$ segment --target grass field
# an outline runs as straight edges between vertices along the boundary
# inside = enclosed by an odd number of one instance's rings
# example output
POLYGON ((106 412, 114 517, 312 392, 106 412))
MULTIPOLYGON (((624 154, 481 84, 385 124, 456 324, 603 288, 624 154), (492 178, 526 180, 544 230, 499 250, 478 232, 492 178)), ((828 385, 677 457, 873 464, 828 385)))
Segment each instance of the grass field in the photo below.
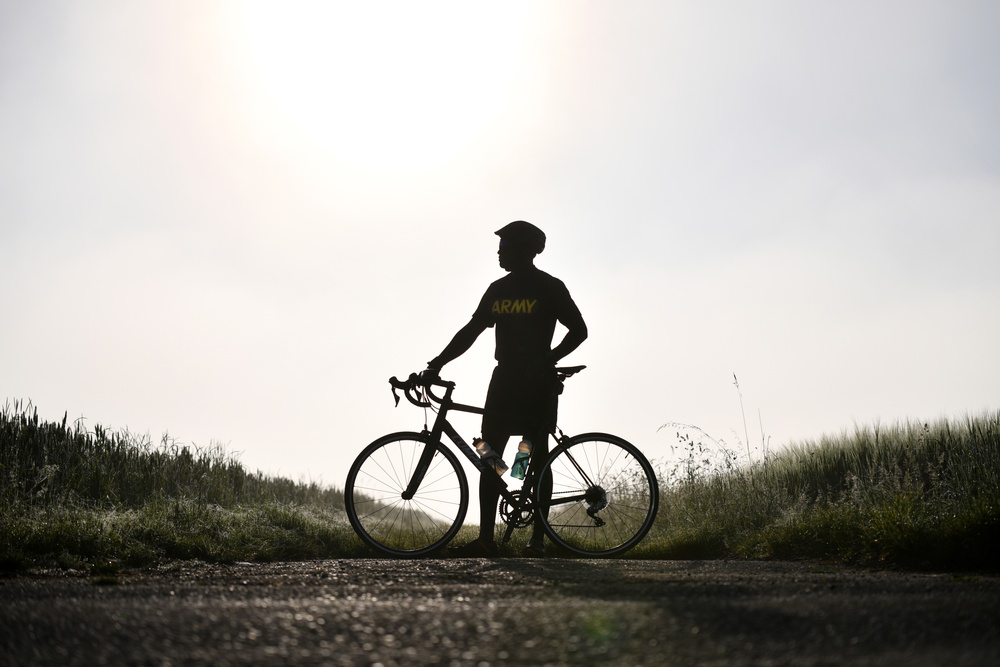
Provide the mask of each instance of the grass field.
MULTIPOLYGON (((1000 412, 954 421, 859 428, 855 432, 787 448, 754 464, 738 465, 729 453, 707 466, 696 455, 705 445, 689 439, 690 458, 660 471, 662 498, 656 525, 642 544, 627 555, 634 558, 678 558, 809 559, 886 567, 997 570, 1000 559, 1000 412)), ((182 559, 228 562, 288 560, 362 556, 366 552, 346 521, 341 490, 247 472, 238 461, 216 448, 197 449, 95 426, 92 432, 66 423, 40 422, 33 406, 9 402, 0 413, 0 569, 13 572, 35 567, 74 568, 99 574, 182 559)))
POLYGON ((686 558, 759 558, 814 559, 870 565, 930 569, 1000 569, 1000 412, 960 420, 858 428, 852 433, 791 447, 754 465, 697 473, 693 476, 673 475, 679 481, 666 489, 655 530, 639 549, 651 557, 686 558))
POLYGON ((15 403, 0 411, 0 568, 18 570, 32 565, 113 569, 124 566, 146 566, 172 559, 199 559, 209 561, 265 561, 358 555, 362 548, 344 516, 342 491, 250 472, 220 449, 179 446, 165 438, 156 446, 145 436, 110 431, 98 425, 90 433, 73 424, 40 422, 35 408, 15 403))

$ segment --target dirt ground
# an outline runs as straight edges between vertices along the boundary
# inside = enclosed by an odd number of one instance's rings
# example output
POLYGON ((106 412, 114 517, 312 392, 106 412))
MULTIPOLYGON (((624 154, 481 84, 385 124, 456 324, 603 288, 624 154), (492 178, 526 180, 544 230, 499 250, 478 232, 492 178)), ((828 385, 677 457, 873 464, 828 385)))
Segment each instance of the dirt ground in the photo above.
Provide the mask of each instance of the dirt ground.
POLYGON ((550 665, 1000 665, 1000 577, 866 571, 809 564, 764 562, 495 559, 394 561, 357 559, 300 563, 215 565, 180 563, 152 572, 129 572, 97 578, 64 573, 23 575, 0 579, 0 665, 40 665, 550 665))

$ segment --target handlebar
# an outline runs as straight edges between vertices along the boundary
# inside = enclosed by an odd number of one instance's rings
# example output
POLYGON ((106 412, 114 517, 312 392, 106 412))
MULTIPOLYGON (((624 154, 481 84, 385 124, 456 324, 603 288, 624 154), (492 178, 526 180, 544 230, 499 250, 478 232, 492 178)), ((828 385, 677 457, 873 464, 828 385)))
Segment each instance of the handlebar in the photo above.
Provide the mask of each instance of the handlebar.
POLYGON ((400 381, 394 376, 389 379, 396 407, 399 403, 398 390, 402 391, 409 402, 418 407, 425 408, 431 407, 431 401, 441 403, 444 397, 434 394, 432 387, 437 386, 447 389, 451 389, 455 386, 454 382, 443 381, 438 378, 415 373, 411 373, 406 381, 400 381), (420 389, 425 390, 420 395, 416 392, 420 389), (432 400, 423 400, 424 396, 432 400))
MULTIPOLYGON (((399 397, 397 390, 402 391, 409 402, 414 405, 421 408, 431 408, 432 402, 441 403, 444 397, 436 395, 433 391, 433 387, 441 387, 447 390, 455 389, 455 382, 445 381, 434 375, 411 373, 405 382, 394 376, 389 379, 394 399, 395 405, 399 405, 399 397), (422 388, 421 394, 416 392, 422 388)), ((581 365, 569 367, 556 367, 555 369, 560 385, 559 390, 561 394, 561 383, 567 378, 583 370, 586 366, 581 365)))

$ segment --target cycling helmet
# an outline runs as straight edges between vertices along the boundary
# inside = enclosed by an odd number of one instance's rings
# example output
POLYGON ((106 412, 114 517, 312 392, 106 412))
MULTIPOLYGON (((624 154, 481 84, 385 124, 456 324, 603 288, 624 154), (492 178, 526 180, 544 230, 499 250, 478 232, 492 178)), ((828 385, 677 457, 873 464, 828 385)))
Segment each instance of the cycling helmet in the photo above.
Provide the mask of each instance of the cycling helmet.
POLYGON ((518 245, 530 250, 536 254, 540 253, 544 250, 546 238, 544 232, 537 227, 528 222, 522 220, 518 220, 510 223, 494 233, 503 240, 508 240, 518 245))

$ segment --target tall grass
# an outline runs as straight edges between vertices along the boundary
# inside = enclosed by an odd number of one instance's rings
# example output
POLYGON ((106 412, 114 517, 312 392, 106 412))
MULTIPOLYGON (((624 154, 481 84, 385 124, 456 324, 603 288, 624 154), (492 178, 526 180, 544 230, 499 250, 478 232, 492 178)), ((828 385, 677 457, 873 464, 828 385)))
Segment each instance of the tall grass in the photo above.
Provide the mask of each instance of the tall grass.
MULTIPOLYGON (((1000 568, 1000 411, 962 420, 869 427, 791 447, 753 462, 690 426, 678 443, 689 455, 677 465, 660 467, 661 505, 654 530, 629 556, 645 558, 794 558, 913 568, 992 569, 1000 568)), ((156 446, 147 437, 77 424, 42 422, 31 404, 9 403, 0 410, 0 570, 50 565, 111 573, 124 566, 152 566, 174 558, 213 561, 263 561, 358 556, 366 552, 346 521, 341 490, 252 473, 218 447, 200 448, 179 445, 166 437, 156 446)))
MULTIPOLYGON (((999 412, 962 420, 855 428, 855 432, 795 446, 754 464, 739 467, 728 457, 724 466, 711 470, 691 466, 691 459, 682 464, 683 475, 669 469, 660 473, 667 484, 654 535, 645 549, 665 557, 805 558, 878 565, 936 568, 997 568, 1000 564, 1000 416, 999 412)), ((701 446, 689 439, 688 447, 701 446)))
POLYGON ((31 403, 6 403, 0 413, 0 565, 11 569, 33 564, 86 565, 96 563, 152 564, 164 558, 198 558, 206 560, 265 560, 343 555, 359 548, 344 516, 342 490, 247 472, 240 463, 217 446, 202 448, 180 445, 165 436, 158 447, 147 437, 96 426, 89 432, 80 424, 42 422, 31 403))
POLYGON ((0 413, 0 473, 0 501, 9 506, 36 507, 71 504, 110 508, 136 508, 153 501, 178 497, 227 507, 242 503, 275 501, 343 508, 343 496, 340 490, 247 472, 240 463, 217 446, 201 447, 180 445, 165 435, 159 446, 154 446, 148 435, 138 436, 127 431, 111 431, 97 424, 90 433, 79 423, 69 426, 65 415, 61 423, 40 422, 36 409, 29 404, 7 403, 0 413))

